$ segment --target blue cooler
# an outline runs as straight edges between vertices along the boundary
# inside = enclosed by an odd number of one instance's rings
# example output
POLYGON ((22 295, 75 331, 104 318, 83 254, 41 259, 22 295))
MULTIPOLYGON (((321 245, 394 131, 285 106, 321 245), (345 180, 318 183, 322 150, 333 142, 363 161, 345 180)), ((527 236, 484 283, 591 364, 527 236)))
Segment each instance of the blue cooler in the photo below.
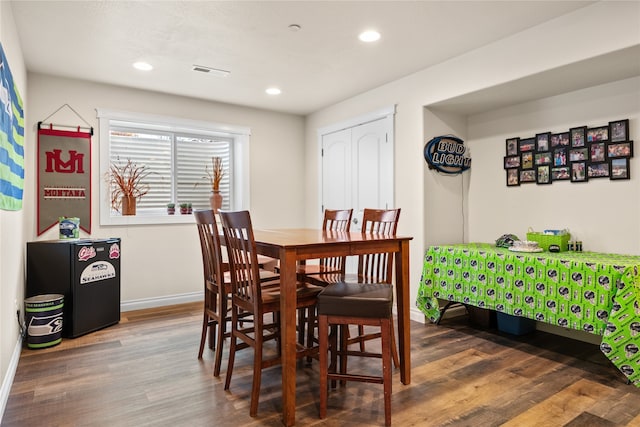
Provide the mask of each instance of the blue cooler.
POLYGON ((536 324, 535 320, 520 316, 514 316, 501 312, 497 312, 497 325, 499 331, 514 335, 524 335, 533 332, 536 328, 536 324))

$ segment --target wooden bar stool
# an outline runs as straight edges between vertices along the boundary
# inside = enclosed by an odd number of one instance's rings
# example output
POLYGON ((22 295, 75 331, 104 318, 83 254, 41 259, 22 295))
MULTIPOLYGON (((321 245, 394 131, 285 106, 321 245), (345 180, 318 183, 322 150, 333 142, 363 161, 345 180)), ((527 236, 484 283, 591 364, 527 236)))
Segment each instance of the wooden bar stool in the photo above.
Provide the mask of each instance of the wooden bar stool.
POLYGON ((380 283, 347 283, 342 282, 327 285, 318 296, 318 320, 320 379, 320 418, 326 418, 328 391, 328 381, 356 381, 383 384, 384 390, 385 425, 391 426, 391 394, 392 390, 391 363, 391 342, 392 338, 391 329, 393 294, 392 289, 388 284, 380 283), (349 324, 377 326, 381 328, 380 336, 382 349, 381 353, 376 353, 356 351, 349 351, 346 341, 346 329, 349 324), (382 375, 377 376, 347 373, 346 356, 377 357, 382 359, 382 375), (329 336, 329 326, 340 326, 340 344, 338 345, 335 333, 331 333, 331 344, 332 360, 331 367, 328 366, 329 336), (340 356, 345 363, 341 363, 340 372, 336 371, 336 356, 340 356))
MULTIPOLYGON (((373 253, 358 255, 358 268, 357 275, 338 273, 315 275, 312 284, 323 287, 333 283, 343 282, 350 283, 384 283, 391 287, 393 275, 393 253, 373 253)), ((363 234, 387 235, 391 236, 396 234, 401 209, 369 209, 365 208, 363 213, 361 230, 363 234)), ((365 345, 366 341, 378 339, 380 335, 379 331, 365 331, 364 325, 358 325, 358 334, 354 336, 348 336, 348 344, 358 344, 362 353, 366 352, 365 345)), ((395 328, 392 320, 392 354, 394 366, 399 368, 399 358, 395 341, 395 328)))

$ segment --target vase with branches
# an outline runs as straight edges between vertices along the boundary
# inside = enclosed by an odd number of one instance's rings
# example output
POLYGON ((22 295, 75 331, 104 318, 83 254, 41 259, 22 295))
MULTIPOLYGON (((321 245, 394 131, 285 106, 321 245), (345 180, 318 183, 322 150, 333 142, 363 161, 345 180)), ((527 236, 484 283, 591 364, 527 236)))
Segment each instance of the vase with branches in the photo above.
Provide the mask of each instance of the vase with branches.
POLYGON ((212 193, 210 197, 210 204, 212 209, 217 213, 222 205, 222 196, 220 193, 220 183, 224 175, 224 171, 222 158, 213 156, 212 159, 212 168, 211 172, 208 168, 208 165, 205 166, 205 171, 208 177, 202 177, 209 179, 211 186, 212 193))
POLYGON ((112 162, 109 171, 109 182, 111 186, 111 204, 112 208, 123 215, 135 215, 136 211, 136 202, 149 192, 149 185, 143 181, 151 173, 145 165, 139 165, 130 159, 123 163, 119 162, 112 162))
POLYGON ((221 157, 212 157, 212 169, 213 170, 209 171, 208 166, 209 165, 205 166, 205 171, 210 182, 212 191, 218 192, 219 190, 220 183, 224 175, 223 163, 221 157))

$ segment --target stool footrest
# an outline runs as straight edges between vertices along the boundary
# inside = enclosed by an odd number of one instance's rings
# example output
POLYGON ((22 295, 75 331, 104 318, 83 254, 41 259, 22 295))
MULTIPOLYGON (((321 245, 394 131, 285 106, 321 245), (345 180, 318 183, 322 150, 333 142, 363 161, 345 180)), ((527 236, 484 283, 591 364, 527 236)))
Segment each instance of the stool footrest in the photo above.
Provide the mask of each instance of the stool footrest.
POLYGON ((365 352, 353 350, 345 350, 347 351, 341 350, 343 351, 337 351, 336 354, 339 355, 355 356, 360 357, 382 358, 382 354, 379 353, 365 352))
POLYGON ((383 378, 378 376, 362 375, 351 374, 329 373, 327 377, 329 380, 352 381, 365 382, 370 383, 383 384, 383 378))

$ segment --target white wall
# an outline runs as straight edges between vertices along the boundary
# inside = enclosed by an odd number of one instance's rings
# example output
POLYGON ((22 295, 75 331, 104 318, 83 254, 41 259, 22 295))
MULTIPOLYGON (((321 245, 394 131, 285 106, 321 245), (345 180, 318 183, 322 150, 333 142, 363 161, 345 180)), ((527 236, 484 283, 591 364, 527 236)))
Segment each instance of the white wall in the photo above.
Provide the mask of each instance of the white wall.
MULTIPOLYGON (((476 188, 476 180, 483 181, 484 162, 498 162, 497 173, 505 173, 500 168, 502 157, 496 160, 486 158, 491 155, 477 148, 478 143, 470 147, 473 160, 469 180, 463 188, 464 178, 442 177, 427 169, 422 154, 424 144, 434 136, 443 133, 463 133, 467 117, 443 117, 424 108, 438 102, 529 77, 570 64, 593 58, 640 44, 638 17, 640 13, 640 2, 598 2, 592 5, 534 27, 517 34, 362 94, 309 115, 306 122, 306 163, 307 223, 318 223, 318 154, 316 129, 392 104, 396 104, 395 129, 395 174, 396 206, 402 208, 402 216, 397 233, 414 237, 411 246, 411 301, 415 300, 420 279, 424 250, 432 244, 462 241, 463 224, 471 237, 495 238, 493 233, 479 233, 480 224, 471 210, 474 199, 465 207, 466 188, 476 188), (610 22, 617 31, 595 31, 610 22), (462 219, 462 210, 469 208, 467 219, 462 219)), ((565 123, 574 122, 590 124, 592 119, 608 117, 625 118, 594 105, 595 110, 600 109, 600 116, 566 118, 556 125, 563 127, 565 123)), ((416 320, 425 320, 420 312, 414 308, 411 317, 416 320)), ((501 174, 500 186, 495 190, 503 191, 505 177, 501 174)), ((485 192, 494 192, 494 187, 485 187, 485 192)), ((632 187, 634 181, 630 183, 614 183, 632 187)), ((534 95, 539 88, 531 86, 531 91, 534 95)), ((551 126, 549 120, 542 126, 551 126)), ((587 185, 605 185, 593 182, 587 185)), ((586 234, 583 240, 591 242, 586 234)), ((473 139, 467 130, 467 137, 473 139)))
MULTIPOLYGON (((123 304, 140 303, 133 306, 163 304, 163 299, 189 295, 201 299, 202 273, 200 249, 195 224, 129 226, 100 226, 99 221, 99 173, 99 138, 95 108, 105 108, 251 127, 250 157, 251 161, 251 205, 252 219, 255 227, 300 227, 303 223, 304 207, 298 199, 304 188, 299 176, 303 175, 303 119, 299 116, 284 114, 145 91, 30 73, 28 73, 30 118, 26 125, 30 172, 26 178, 26 186, 35 189, 35 155, 37 122, 45 119, 64 104, 68 104, 94 128, 95 133, 92 140, 92 190, 94 195, 91 209, 93 217, 92 237, 122 237, 121 287, 123 304)), ((54 227, 37 238, 35 215, 36 194, 32 192, 25 202, 25 209, 28 213, 27 240, 58 239, 58 229, 54 227)), ((73 125, 83 125, 82 121, 66 108, 61 111, 66 117, 55 115, 46 122, 73 125)), ((80 237, 88 237, 82 231, 80 237)))
MULTIPOLYGON (((20 349, 19 342, 19 325, 16 319, 16 301, 21 305, 23 298, 24 270, 24 227, 29 218, 25 208, 19 211, 8 211, 0 210, 0 358, 0 375, 3 379, 0 391, 0 419, 4 408, 15 370, 20 349)), ((12 73, 13 78, 24 103, 27 96, 27 79, 25 66, 13 19, 11 5, 6 2, 0 2, 0 39, 12 73)), ((30 191, 25 182, 24 194, 27 198, 30 191)), ((25 105, 25 117, 29 116, 25 105)), ((28 157, 25 153, 25 162, 28 157)), ((25 148, 27 144, 25 139, 25 148)))
POLYGON ((630 180, 592 179, 585 183, 555 182, 549 185, 524 184, 518 187, 507 187, 503 162, 505 151, 505 139, 516 136, 531 137, 546 131, 557 133, 579 126, 598 127, 615 120, 630 119, 630 139, 635 140, 636 148, 640 148, 640 77, 625 80, 468 117, 468 142, 474 154, 474 163, 468 197, 469 201, 470 241, 492 241, 502 234, 512 232, 524 240, 528 226, 536 230, 569 228, 574 239, 583 240, 583 250, 603 252, 640 254, 640 162, 637 156, 630 161, 630 180))

